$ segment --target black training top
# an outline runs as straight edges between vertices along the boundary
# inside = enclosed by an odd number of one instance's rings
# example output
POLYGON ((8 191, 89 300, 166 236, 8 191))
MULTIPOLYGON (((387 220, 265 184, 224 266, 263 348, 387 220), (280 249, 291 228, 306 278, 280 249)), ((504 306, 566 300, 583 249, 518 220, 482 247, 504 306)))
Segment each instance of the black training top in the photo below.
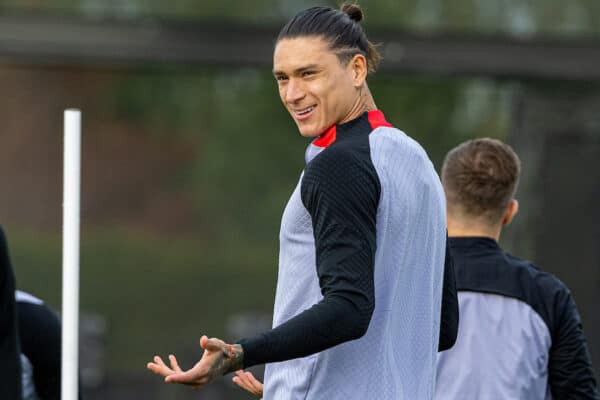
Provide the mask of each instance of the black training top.
POLYGON ((2 229, 0 226, 0 378, 1 382, 0 387, 0 399, 5 400, 21 400, 21 378, 20 353, 17 336, 17 324, 15 300, 14 294, 15 288, 15 284, 14 277, 9 257, 6 239, 2 229))
POLYGON ((17 303, 19 327, 19 336, 21 343, 21 351, 31 365, 31 369, 33 388, 24 388, 24 392, 30 392, 35 391, 40 400, 59 400, 61 383, 61 324, 56 314, 40 300, 23 292, 17 292, 17 303))
POLYGON ((458 339, 453 349, 440 355, 438 367, 437 398, 514 398, 543 399, 550 392, 554 400, 569 399, 600 399, 579 314, 571 293, 561 281, 551 274, 540 270, 530 262, 514 257, 503 251, 494 239, 482 237, 451 237, 450 242, 453 254, 461 317, 458 339))

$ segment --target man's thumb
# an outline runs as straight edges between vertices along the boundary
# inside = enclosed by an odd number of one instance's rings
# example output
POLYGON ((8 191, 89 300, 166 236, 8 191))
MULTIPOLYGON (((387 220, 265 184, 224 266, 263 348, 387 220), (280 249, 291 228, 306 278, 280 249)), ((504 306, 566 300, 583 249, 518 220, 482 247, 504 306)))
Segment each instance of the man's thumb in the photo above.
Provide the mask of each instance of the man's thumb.
POLYGON ((210 339, 206 336, 202 336, 200 340, 200 345, 203 349, 211 351, 217 351, 221 350, 221 344, 219 340, 215 339, 210 339))
POLYGON ((203 335, 200 339, 199 343, 201 348, 205 348, 206 344, 207 340, 208 342, 208 337, 205 335, 203 335))

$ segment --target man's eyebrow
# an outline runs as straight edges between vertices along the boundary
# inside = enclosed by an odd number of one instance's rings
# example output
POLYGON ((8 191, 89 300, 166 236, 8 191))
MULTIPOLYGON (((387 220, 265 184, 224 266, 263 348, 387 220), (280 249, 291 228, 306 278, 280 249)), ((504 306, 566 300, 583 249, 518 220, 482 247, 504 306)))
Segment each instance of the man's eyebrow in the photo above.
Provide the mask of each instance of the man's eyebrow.
MULTIPOLYGON (((316 69, 320 66, 317 64, 308 64, 310 65, 303 66, 298 68, 293 71, 293 74, 297 75, 308 70, 316 69)), ((277 76, 278 75, 286 75, 286 73, 282 71, 277 70, 273 70, 273 75, 277 76)))
POLYGON ((294 71, 295 74, 299 74, 306 71, 306 70, 310 70, 318 68, 318 65, 316 64, 312 64, 298 68, 295 70, 294 71))

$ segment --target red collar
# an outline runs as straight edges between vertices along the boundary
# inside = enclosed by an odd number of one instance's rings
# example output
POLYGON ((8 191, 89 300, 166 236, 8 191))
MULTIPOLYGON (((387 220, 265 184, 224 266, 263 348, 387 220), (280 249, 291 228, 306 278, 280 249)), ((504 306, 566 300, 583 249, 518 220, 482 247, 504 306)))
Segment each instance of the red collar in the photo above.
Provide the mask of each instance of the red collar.
MULTIPOLYGON (((336 138, 337 129, 338 125, 334 125, 328 129, 315 140, 312 142, 316 146, 325 148, 335 142, 336 138)), ((367 117, 369 122, 372 130, 382 126, 388 127, 392 127, 392 125, 386 121, 384 114, 379 110, 372 110, 367 112, 367 117)))

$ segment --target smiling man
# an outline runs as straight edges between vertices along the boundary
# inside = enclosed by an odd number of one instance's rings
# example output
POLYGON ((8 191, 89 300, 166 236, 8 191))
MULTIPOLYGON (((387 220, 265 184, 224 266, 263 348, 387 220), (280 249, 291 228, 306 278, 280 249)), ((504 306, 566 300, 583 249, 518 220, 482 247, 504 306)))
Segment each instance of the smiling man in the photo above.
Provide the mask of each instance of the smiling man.
POLYGON ((368 73, 375 70, 380 57, 360 26, 362 11, 357 5, 343 5, 341 11, 325 7, 314 7, 299 13, 284 26, 276 42, 273 69, 282 102, 293 118, 302 136, 314 139, 306 151, 306 166, 283 214, 280 236, 279 272, 272 330, 234 344, 202 337, 200 345, 205 349, 202 359, 189 371, 183 372, 172 355, 169 367, 158 356, 147 367, 168 381, 200 387, 217 376, 253 365, 266 363, 264 399, 432 399, 437 351, 451 346, 455 339, 457 324, 457 302, 451 279, 443 279, 447 259, 444 193, 438 177, 424 150, 411 138, 391 126, 377 108, 366 81, 368 73), (444 301, 446 320, 440 333, 440 313, 444 280, 450 289, 444 301))

